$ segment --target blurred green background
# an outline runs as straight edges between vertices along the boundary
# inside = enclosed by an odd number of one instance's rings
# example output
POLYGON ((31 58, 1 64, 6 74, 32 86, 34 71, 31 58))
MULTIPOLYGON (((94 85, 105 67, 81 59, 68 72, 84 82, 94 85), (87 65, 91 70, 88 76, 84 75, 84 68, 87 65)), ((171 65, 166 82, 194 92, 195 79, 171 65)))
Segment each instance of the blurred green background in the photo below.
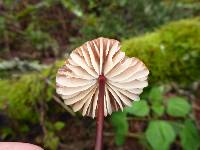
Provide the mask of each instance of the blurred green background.
POLYGON ((111 116, 107 117, 104 126, 104 150, 196 150, 200 149, 200 16, 200 0, 194 0, 90 0, 86 1, 80 0, 4 0, 0 2, 0 141, 19 141, 33 143, 41 146, 48 150, 92 150, 94 146, 95 134, 95 120, 88 118, 84 118, 78 113, 73 113, 69 107, 65 106, 63 102, 55 92, 55 77, 58 67, 62 66, 65 59, 72 50, 86 41, 101 36, 118 39, 122 44, 122 49, 129 56, 139 57, 147 66, 150 70, 149 87, 145 89, 141 97, 141 101, 133 103, 132 107, 126 109, 122 112, 116 112, 111 116))

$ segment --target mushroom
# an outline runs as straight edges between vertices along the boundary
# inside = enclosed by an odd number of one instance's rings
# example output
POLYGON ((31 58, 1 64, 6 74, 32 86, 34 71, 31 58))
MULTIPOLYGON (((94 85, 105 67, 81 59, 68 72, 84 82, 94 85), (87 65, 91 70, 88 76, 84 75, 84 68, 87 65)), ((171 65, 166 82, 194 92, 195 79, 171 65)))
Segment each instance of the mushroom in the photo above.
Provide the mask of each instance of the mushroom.
POLYGON ((75 49, 70 55, 70 56, 63 66, 59 69, 56 78, 56 87, 57 93, 63 98, 65 105, 70 105, 74 112, 81 111, 83 116, 91 116, 92 118, 99 117, 103 112, 103 117, 111 114, 115 111, 123 110, 125 106, 131 106, 132 102, 139 100, 139 96, 142 92, 144 87, 148 86, 147 78, 149 71, 142 61, 134 57, 130 58, 125 56, 125 52, 120 51, 120 42, 116 40, 112 39, 104 38, 101 37, 87 42, 81 46, 75 49))

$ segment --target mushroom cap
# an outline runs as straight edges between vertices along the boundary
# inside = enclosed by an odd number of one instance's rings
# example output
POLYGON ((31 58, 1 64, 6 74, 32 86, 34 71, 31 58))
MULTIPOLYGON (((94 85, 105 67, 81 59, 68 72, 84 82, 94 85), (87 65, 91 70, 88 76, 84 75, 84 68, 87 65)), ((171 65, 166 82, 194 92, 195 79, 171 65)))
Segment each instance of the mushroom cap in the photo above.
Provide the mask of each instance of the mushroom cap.
POLYGON ((144 87, 148 85, 147 79, 149 71, 142 61, 134 57, 130 58, 126 56, 124 52, 120 51, 120 45, 119 41, 113 39, 103 38, 102 37, 86 42, 81 46, 75 49, 70 55, 70 56, 63 66, 58 70, 56 78, 56 90, 59 95, 63 98, 65 104, 71 106, 74 112, 81 111, 83 116, 88 115, 86 116, 96 117, 97 109, 98 94, 99 90, 98 83, 98 79, 99 75, 104 75, 106 79, 104 101, 104 116, 110 114, 115 111, 122 110, 126 106, 131 106, 132 102, 139 100, 139 96, 142 92, 144 87))

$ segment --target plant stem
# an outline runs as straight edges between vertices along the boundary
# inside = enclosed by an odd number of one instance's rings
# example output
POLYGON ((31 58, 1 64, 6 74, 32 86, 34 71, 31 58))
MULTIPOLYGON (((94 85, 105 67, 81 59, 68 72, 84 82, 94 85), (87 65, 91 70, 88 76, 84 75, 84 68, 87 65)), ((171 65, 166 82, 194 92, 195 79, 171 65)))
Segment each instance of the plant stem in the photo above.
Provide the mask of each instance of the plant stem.
POLYGON ((105 85, 105 80, 106 80, 104 75, 100 75, 99 78, 99 88, 98 103, 97 115, 96 126, 97 126, 96 129, 96 137, 95 150, 102 150, 103 138, 103 131, 104 115, 104 101, 105 85))

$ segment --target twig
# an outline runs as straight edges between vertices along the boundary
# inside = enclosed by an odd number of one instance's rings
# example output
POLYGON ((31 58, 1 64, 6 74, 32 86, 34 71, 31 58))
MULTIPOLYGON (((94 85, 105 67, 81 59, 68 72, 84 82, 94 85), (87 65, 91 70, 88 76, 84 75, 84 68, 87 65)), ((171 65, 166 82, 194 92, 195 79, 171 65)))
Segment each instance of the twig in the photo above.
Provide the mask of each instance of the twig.
MULTIPOLYGON (((69 106, 65 105, 59 97, 55 95, 53 95, 52 99, 53 97, 53 101, 54 100, 59 104, 69 113, 73 116, 77 115, 71 110, 71 108, 69 106)), ((47 77, 44 79, 46 84, 54 88, 55 88, 55 85, 53 84, 52 83, 49 79, 50 75, 53 70, 53 68, 56 66, 52 66, 52 67, 47 77)))
MULTIPOLYGON (((142 135, 140 134, 130 132, 128 133, 127 133, 126 137, 134 138, 138 139, 142 137, 142 135)), ((110 132, 104 132, 104 136, 109 136, 107 137, 114 136, 115 136, 115 134, 110 132)))
POLYGON ((55 95, 53 95, 53 99, 58 103, 66 110, 73 116, 77 116, 76 115, 71 109, 72 108, 70 108, 61 101, 63 100, 59 100, 61 99, 55 95))
MULTIPOLYGON (((73 116, 76 116, 76 114, 72 111, 70 107, 64 104, 63 102, 58 96, 54 95, 53 94, 53 98, 52 96, 53 100, 54 100, 59 104, 69 113, 73 116)), ((47 79, 46 78, 46 83, 50 85, 51 85, 51 82, 47 79)))
POLYGON ((127 135, 127 137, 134 138, 141 138, 141 134, 140 134, 129 132, 127 135))
POLYGON ((40 117, 39 118, 40 122, 40 126, 42 127, 43 134, 46 135, 47 135, 47 130, 45 124, 45 115, 46 115, 44 103, 43 101, 39 101, 40 105, 39 112, 40 110, 40 117))

